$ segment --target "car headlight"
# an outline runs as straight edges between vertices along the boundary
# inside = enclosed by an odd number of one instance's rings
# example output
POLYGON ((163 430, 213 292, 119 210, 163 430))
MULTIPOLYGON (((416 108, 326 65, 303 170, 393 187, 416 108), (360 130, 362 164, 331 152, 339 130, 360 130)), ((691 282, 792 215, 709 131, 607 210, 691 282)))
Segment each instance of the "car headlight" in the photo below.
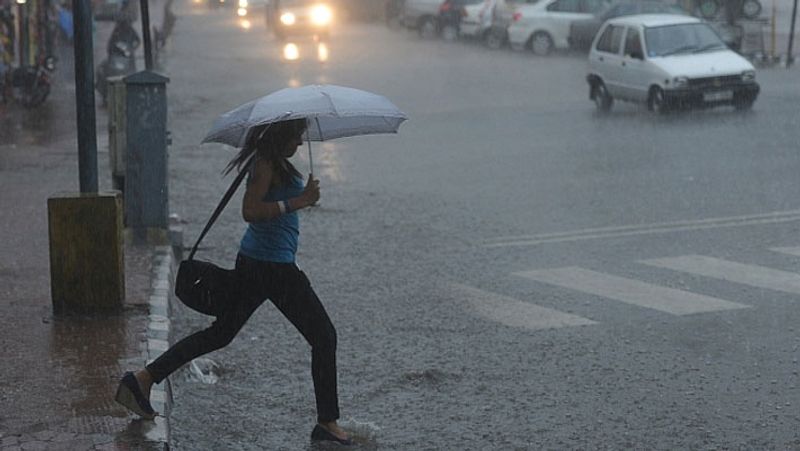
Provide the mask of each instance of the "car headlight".
POLYGON ((296 18, 294 14, 289 12, 285 12, 287 13, 283 13, 280 17, 280 21, 285 25, 289 26, 293 25, 296 21, 296 18))
POLYGON ((323 5, 316 5, 311 11, 311 20, 313 24, 318 25, 326 25, 330 23, 332 18, 332 13, 331 9, 327 6, 323 5))
POLYGON ((756 74, 754 70, 748 70, 741 73, 741 80, 744 82, 752 82, 755 80, 756 74))
POLYGON ((238 16, 243 17, 245 17, 247 14, 247 8, 245 7, 239 7, 237 11, 238 16))
POLYGON ((239 7, 242 8, 247 8, 248 6, 248 0, 239 0, 238 3, 239 7))
POLYGON ((672 81, 673 82, 673 86, 677 88, 684 87, 688 86, 689 82, 689 78, 684 76, 680 76, 678 77, 674 77, 672 81))

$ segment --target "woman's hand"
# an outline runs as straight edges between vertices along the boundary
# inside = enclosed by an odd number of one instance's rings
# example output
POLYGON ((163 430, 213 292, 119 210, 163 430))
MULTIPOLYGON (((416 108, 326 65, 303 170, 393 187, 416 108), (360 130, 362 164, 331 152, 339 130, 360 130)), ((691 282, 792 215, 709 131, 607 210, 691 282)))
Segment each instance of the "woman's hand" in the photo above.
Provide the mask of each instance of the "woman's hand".
POLYGON ((309 174, 309 177, 305 188, 300 197, 302 198, 303 202, 303 206, 310 206, 315 204, 319 200, 320 196, 319 180, 313 178, 313 174, 309 174))

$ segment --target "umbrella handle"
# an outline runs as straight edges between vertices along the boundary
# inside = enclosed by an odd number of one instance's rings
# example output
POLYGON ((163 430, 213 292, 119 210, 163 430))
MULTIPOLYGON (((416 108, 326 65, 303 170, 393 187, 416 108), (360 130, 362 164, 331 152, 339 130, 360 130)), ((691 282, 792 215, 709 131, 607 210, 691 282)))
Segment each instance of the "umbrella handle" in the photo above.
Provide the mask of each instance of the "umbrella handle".
MULTIPOLYGON (((311 143, 310 139, 307 139, 309 160, 310 174, 310 175, 313 180, 313 160, 311 147, 311 143)), ((316 202, 312 204, 311 203, 310 207, 318 207, 320 203, 316 202)))

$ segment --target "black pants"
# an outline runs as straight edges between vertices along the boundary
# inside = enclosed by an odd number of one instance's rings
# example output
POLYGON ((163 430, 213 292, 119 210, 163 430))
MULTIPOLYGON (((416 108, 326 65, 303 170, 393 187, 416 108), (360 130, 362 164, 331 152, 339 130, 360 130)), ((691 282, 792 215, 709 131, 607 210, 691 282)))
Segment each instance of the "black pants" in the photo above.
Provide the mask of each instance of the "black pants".
POLYGON ((336 363, 335 356, 337 339, 335 328, 305 274, 293 263, 272 263, 252 259, 239 254, 236 263, 236 272, 242 285, 238 287, 242 292, 241 299, 217 318, 210 327, 186 337, 177 343, 146 367, 157 384, 183 365, 200 356, 223 347, 230 343, 255 310, 268 298, 300 332, 312 347, 312 374, 316 398, 318 421, 323 422, 333 421, 339 418, 336 363))

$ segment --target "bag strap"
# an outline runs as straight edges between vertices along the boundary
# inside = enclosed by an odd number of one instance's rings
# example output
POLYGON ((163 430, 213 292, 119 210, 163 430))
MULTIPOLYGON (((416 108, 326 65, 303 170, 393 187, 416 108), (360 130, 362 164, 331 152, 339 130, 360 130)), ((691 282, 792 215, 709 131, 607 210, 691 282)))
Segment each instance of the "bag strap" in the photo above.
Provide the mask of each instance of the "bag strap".
POLYGON ((193 247, 188 257, 188 260, 192 260, 194 255, 196 252, 200 243, 212 226, 222 212, 229 201, 241 183, 249 169, 250 164, 257 152, 253 152, 248 158, 243 166, 244 169, 240 170, 214 211, 193 247))

